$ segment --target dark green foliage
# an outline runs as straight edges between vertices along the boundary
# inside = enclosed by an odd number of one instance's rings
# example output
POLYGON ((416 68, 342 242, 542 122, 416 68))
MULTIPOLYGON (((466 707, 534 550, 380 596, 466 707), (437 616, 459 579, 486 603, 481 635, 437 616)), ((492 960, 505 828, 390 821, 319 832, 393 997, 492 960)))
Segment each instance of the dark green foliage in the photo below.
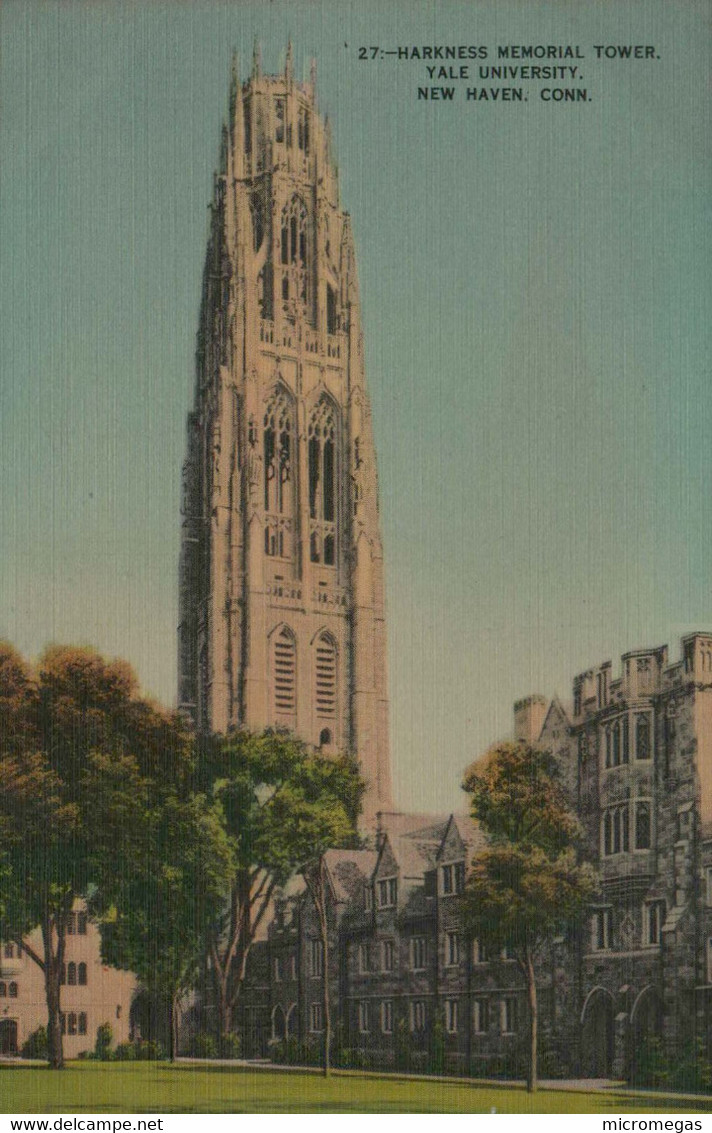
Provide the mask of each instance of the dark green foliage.
POLYGON ((113 1032, 110 1023, 104 1021, 97 1029, 94 1052, 97 1059, 102 1060, 108 1060, 110 1057, 111 1047, 113 1040, 113 1032))
POLYGON ((554 936, 579 917, 598 886, 593 869, 579 860, 580 825, 571 811, 556 759, 549 753, 522 743, 500 745, 468 770, 463 786, 471 795, 472 815, 487 838, 487 846, 474 857, 462 902, 463 921, 471 936, 483 942, 492 954, 509 944, 526 981, 529 1024, 528 1090, 536 1090, 538 1070, 538 1016, 536 965, 554 936))
POLYGON ((47 1039, 49 1064, 58 1069, 63 1065, 60 974, 64 960, 64 926, 76 898, 86 895, 90 882, 96 881, 101 843, 120 849, 131 836, 133 813, 130 802, 97 824, 95 802, 102 793, 104 773, 129 764, 145 782, 172 783, 176 791, 185 793, 192 773, 190 740, 185 723, 178 715, 165 712, 138 696, 136 677, 122 661, 107 661, 90 649, 53 646, 48 648, 33 671, 7 643, 0 643, 0 828, 3 937, 19 939, 39 925, 43 944, 38 950, 26 941, 26 954, 44 973, 48 1015, 47 1039))
POLYGON ((217 1043, 214 1036, 205 1032, 198 1032, 192 1039, 188 1049, 188 1054, 194 1058, 208 1059, 217 1057, 217 1043))
POLYGON ((235 1032, 229 1032, 220 1036, 218 1043, 218 1056, 223 1059, 234 1059, 239 1058, 241 1049, 241 1043, 240 1036, 235 1032))
POLYGON ((113 1061, 157 1061, 164 1060, 166 1056, 164 1051, 160 1044, 153 1040, 139 1040, 134 1042, 125 1042, 118 1044, 113 1054, 113 1061))
POLYGON ((652 1036, 642 1041, 635 1052, 635 1063, 631 1076, 631 1084, 640 1087, 656 1088, 689 1093, 712 1093, 712 1066, 701 1041, 690 1040, 674 1052, 666 1050, 660 1037, 652 1036))
POLYGON ((444 1024, 441 1018, 437 1017, 432 1027, 430 1036, 428 1066, 428 1072, 434 1074, 441 1075, 445 1073, 445 1068, 446 1062, 445 1055, 446 1049, 444 1024))
POLYGON ((412 1035, 405 1019, 400 1017, 396 1022, 395 1035, 395 1064, 397 1069, 406 1072, 411 1070, 413 1062, 413 1042, 412 1035))
POLYGON ((284 730, 269 729, 259 735, 240 731, 225 738, 202 739, 198 765, 198 786, 221 810, 234 862, 234 874, 224 904, 224 911, 209 936, 209 955, 217 1002, 219 1031, 225 1035, 232 1031, 234 1009, 239 999, 253 940, 270 906, 274 891, 314 858, 315 846, 334 847, 355 842, 355 824, 363 788, 354 759, 347 757, 324 757, 284 730))
POLYGON ((271 1060, 278 1064, 305 1066, 316 1066, 321 1064, 323 1060, 323 1043, 311 1040, 300 1040, 294 1036, 270 1044, 269 1049, 271 1060))
POLYGON ((21 1057, 27 1059, 46 1059, 48 1052, 47 1032, 45 1026, 40 1026, 28 1036, 21 1049, 21 1057))

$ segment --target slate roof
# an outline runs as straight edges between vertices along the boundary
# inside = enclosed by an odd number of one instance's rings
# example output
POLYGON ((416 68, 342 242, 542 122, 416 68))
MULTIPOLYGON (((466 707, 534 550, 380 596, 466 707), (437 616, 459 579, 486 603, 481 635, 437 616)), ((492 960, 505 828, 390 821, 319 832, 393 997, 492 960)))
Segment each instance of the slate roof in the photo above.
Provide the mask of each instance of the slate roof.
POLYGON ((472 856, 486 845, 486 839, 479 826, 471 816, 466 814, 452 814, 451 823, 455 827, 466 850, 466 859, 468 865, 472 856))
POLYGON ((337 901, 348 901, 360 896, 364 885, 371 877, 375 868, 378 856, 374 850, 328 850, 325 855, 325 861, 337 901))
POLYGON ((394 837, 421 831, 427 828, 434 828, 439 825, 443 827, 447 822, 450 814, 431 814, 425 813, 415 814, 399 812, 381 812, 378 816, 378 825, 379 833, 388 834, 394 837))

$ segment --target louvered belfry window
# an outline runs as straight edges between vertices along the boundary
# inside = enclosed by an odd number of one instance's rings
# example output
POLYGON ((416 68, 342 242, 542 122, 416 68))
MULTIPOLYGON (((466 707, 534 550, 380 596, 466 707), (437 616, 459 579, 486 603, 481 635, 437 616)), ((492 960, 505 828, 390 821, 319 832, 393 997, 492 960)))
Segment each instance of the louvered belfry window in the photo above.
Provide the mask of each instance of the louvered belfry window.
POLYGON ((285 626, 274 639, 273 655, 273 684, 274 706, 277 715, 293 715, 296 710, 296 646, 294 638, 290 631, 285 626))
POLYGON ((336 647, 332 638, 328 634, 324 634, 317 639, 316 646, 316 702, 317 714, 321 717, 333 718, 336 714, 337 683, 336 674, 336 647))

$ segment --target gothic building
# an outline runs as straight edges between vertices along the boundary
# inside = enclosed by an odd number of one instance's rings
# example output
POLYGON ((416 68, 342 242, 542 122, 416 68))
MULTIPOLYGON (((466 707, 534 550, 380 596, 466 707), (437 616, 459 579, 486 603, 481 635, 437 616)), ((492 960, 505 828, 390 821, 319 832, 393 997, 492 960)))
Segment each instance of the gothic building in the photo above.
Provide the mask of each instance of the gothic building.
POLYGON ((317 109, 314 65, 308 82, 295 80, 290 46, 283 75, 265 77, 256 51, 249 80, 241 84, 234 64, 219 170, 215 178, 197 347, 195 401, 187 423, 187 457, 184 467, 180 573, 179 702, 200 730, 224 733, 236 727, 284 726, 322 750, 357 752, 367 785, 366 820, 391 804, 383 566, 376 465, 364 353, 353 239, 349 217, 341 206, 329 126, 317 109))
MULTIPOLYGON (((587 857, 598 869, 601 887, 580 929, 554 940, 538 962, 542 1075, 635 1078, 646 1042, 656 1036, 675 1057, 698 1042, 712 1050, 712 637, 700 632, 683 639, 681 660, 669 664, 667 647, 625 653, 616 677, 609 662, 574 677, 571 705, 533 695, 514 705, 514 737, 555 753, 584 832, 587 857)), ((437 1065, 462 1073, 522 1075, 527 1041, 527 1005, 524 979, 510 954, 490 955, 461 929, 458 901, 472 857, 483 844, 481 832, 464 816, 380 815, 376 850, 332 851, 325 858, 331 898, 329 956, 322 955, 318 924, 307 892, 287 894, 254 960, 242 1020, 247 1050, 266 1052, 291 1037, 317 1046, 322 1032, 321 983, 328 962, 338 1045, 353 1064, 423 1069, 437 1065)))

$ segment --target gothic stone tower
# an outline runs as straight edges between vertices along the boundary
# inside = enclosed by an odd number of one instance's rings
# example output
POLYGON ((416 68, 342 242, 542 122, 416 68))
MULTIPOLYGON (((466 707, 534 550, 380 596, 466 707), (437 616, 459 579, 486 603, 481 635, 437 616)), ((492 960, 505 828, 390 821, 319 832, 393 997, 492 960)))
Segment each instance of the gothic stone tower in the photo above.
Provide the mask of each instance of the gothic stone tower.
POLYGON ((317 114, 314 67, 308 84, 294 81, 290 46, 283 75, 263 77, 257 52, 249 81, 240 85, 234 63, 228 117, 212 202, 197 348, 195 402, 188 419, 187 458, 184 467, 180 574, 179 701, 201 730, 224 733, 235 727, 285 726, 322 751, 354 750, 368 784, 364 820, 391 807, 383 568, 371 413, 364 373, 363 345, 353 241, 348 214, 342 210, 328 124, 317 114))

